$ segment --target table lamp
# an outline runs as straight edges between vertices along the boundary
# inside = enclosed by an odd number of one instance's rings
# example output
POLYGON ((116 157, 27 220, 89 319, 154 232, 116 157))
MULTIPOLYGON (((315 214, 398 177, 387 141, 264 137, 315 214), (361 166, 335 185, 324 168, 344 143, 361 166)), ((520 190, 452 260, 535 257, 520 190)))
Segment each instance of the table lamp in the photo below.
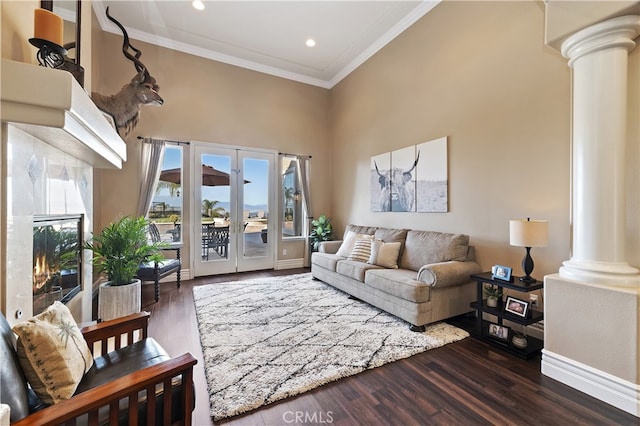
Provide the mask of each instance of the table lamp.
POLYGON ((525 220, 510 220, 510 245, 514 246, 525 247, 526 254, 522 262, 522 266, 525 276, 519 279, 526 284, 536 283, 536 279, 530 276, 534 268, 534 263, 530 253, 531 247, 545 247, 548 243, 548 222, 544 220, 531 220, 528 218, 525 220))

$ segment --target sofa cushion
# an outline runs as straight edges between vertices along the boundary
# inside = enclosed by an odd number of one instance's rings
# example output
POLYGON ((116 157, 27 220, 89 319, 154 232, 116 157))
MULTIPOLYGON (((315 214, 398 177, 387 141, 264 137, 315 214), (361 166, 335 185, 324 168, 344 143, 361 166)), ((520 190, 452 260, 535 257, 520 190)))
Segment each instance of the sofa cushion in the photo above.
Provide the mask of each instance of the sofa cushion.
POLYGON ((373 240, 373 236, 369 235, 359 235, 356 239, 355 243, 351 252, 348 257, 348 260, 356 261, 366 263, 371 255, 371 245, 373 240))
POLYGON ((318 251, 324 253, 336 254, 340 247, 343 241, 339 240, 332 240, 330 241, 321 241, 319 245, 318 246, 318 251))
POLYGON ((380 266, 385 268, 398 269, 398 260, 402 243, 400 241, 392 242, 386 242, 376 239, 371 246, 371 253, 368 263, 380 266))
POLYGON ((346 227, 345 232, 345 238, 346 236, 347 232, 352 231, 357 234, 374 235, 377 229, 377 227, 373 227, 354 225, 351 224, 346 227))
POLYGON ((13 331, 18 335, 17 352, 20 364, 27 379, 40 399, 47 404, 54 404, 70 398, 74 393, 83 376, 93 366, 93 357, 75 321, 68 308, 60 302, 55 302, 44 311, 27 321, 15 325, 13 331))
MULTIPOLYGON (((165 350, 152 338, 146 338, 96 358, 94 365, 87 373, 78 386, 76 395, 112 381, 139 370, 156 365, 171 358, 165 350)), ((178 421, 183 410, 182 385, 181 377, 176 377, 171 380, 172 391, 171 420, 167 424, 178 421)), ((155 391, 156 396, 155 411, 156 424, 164 424, 163 404, 165 395, 162 387, 156 386, 155 391)), ((138 394, 138 424, 148 424, 147 417, 147 393, 143 391, 138 394)), ((128 399, 124 398, 119 402, 119 425, 128 425, 128 399)), ((98 424, 109 424, 109 407, 98 411, 98 424)))
POLYGON ((336 253, 339 256, 344 257, 348 257, 352 250, 356 240, 358 234, 352 231, 347 231, 340 246, 340 247, 336 253))
POLYGON ((342 275, 359 281, 364 282, 365 278, 365 274, 368 270, 375 269, 382 269, 382 267, 375 265, 361 262, 357 261, 347 260, 342 260, 337 263, 336 272, 342 275))
POLYGON ((449 261, 453 260, 458 261, 462 261, 466 260, 468 250, 469 236, 462 234, 455 234, 426 231, 416 231, 412 230, 407 233, 404 250, 401 257, 400 268, 409 269, 417 272, 421 267, 428 264, 449 261))
POLYGON ((108 353, 102 356, 97 357, 93 366, 82 379, 77 388, 76 395, 93 388, 112 381, 128 374, 170 359, 171 358, 163 348, 152 338, 147 338, 133 343, 122 348, 108 353))
POLYGON ((378 228, 374 235, 375 239, 380 240, 384 242, 405 242, 408 230, 406 229, 382 228, 378 228))
POLYGON ((424 283, 416 281, 416 272, 404 269, 376 269, 367 271, 364 282, 371 287, 400 298, 417 303, 423 303, 430 301, 430 287, 424 283))
POLYGON ((345 235, 344 239, 338 250, 336 254, 342 257, 347 258, 352 252, 356 242, 359 238, 368 236, 368 234, 357 233, 353 231, 347 231, 345 235))
POLYGON ((328 253, 314 252, 311 259, 312 264, 329 270, 335 272, 336 268, 337 262, 345 259, 337 255, 328 253))

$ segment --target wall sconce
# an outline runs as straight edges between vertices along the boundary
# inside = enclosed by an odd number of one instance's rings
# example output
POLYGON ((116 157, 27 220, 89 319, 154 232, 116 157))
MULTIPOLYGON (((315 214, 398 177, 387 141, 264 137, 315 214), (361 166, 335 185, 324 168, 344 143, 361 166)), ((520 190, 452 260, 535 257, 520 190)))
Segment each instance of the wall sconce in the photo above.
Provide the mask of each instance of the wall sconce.
POLYGON ((301 193, 299 189, 296 189, 293 195, 293 199, 295 202, 299 202, 301 199, 301 193))
POLYGON ((534 263, 530 253, 531 247, 545 247, 548 243, 548 222, 545 220, 531 220, 528 218, 525 220, 510 220, 510 245, 514 246, 525 247, 526 254, 522 262, 522 268, 526 275, 519 279, 526 284, 536 283, 536 279, 530 276, 534 268, 534 263))

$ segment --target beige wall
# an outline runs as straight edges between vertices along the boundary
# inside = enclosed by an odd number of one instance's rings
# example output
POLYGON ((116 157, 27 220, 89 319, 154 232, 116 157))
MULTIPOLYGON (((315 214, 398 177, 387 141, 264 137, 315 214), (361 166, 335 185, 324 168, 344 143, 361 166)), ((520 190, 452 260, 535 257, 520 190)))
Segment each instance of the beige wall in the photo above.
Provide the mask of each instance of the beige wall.
POLYGON ((340 231, 349 223, 404 227, 470 234, 483 270, 497 263, 513 267, 515 274, 522 274, 520 265, 525 249, 509 246, 509 220, 528 217, 549 220, 550 238, 549 247, 532 249, 536 266, 533 275, 540 279, 546 274, 557 271, 563 260, 569 259, 570 107, 570 71, 564 58, 544 44, 544 12, 542 4, 530 2, 443 2, 333 89, 331 111, 333 158, 334 217, 340 231), (449 137, 449 213, 373 213, 369 211, 369 169, 371 156, 437 138, 449 137))
POLYGON ((28 43, 28 39, 34 36, 34 9, 41 7, 39 1, 0 1, 1 24, 1 40, 2 58, 29 63, 37 64, 36 55, 37 49, 28 43))
MULTIPOLYGON (((122 170, 107 170, 96 173, 96 228, 107 223, 118 215, 134 213, 138 202, 140 149, 142 143, 135 138, 141 136, 183 141, 193 140, 244 147, 273 149, 282 152, 313 155, 311 183, 314 205, 321 211, 329 210, 331 193, 326 172, 330 159, 328 128, 329 90, 319 88, 259 73, 136 41, 133 45, 143 51, 141 59, 159 83, 161 96, 166 100, 162 107, 143 107, 138 127, 126 138, 128 159, 122 170)), ((107 33, 94 34, 94 90, 107 95, 115 93, 136 74, 134 67, 121 53, 122 37, 107 33)), ((302 258, 304 244, 300 241, 280 246, 287 247, 288 255, 279 258, 302 258)), ((189 255, 188 249, 185 254, 188 265, 189 255)))

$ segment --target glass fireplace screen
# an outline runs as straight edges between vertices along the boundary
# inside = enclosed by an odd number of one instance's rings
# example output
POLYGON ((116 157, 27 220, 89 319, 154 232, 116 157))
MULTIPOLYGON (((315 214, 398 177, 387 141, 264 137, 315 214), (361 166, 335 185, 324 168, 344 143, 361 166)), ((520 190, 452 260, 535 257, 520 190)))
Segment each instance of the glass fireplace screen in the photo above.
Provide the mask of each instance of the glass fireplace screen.
POLYGON ((34 316, 56 301, 66 303, 79 293, 82 287, 82 265, 83 215, 35 215, 33 227, 33 310, 34 316))

